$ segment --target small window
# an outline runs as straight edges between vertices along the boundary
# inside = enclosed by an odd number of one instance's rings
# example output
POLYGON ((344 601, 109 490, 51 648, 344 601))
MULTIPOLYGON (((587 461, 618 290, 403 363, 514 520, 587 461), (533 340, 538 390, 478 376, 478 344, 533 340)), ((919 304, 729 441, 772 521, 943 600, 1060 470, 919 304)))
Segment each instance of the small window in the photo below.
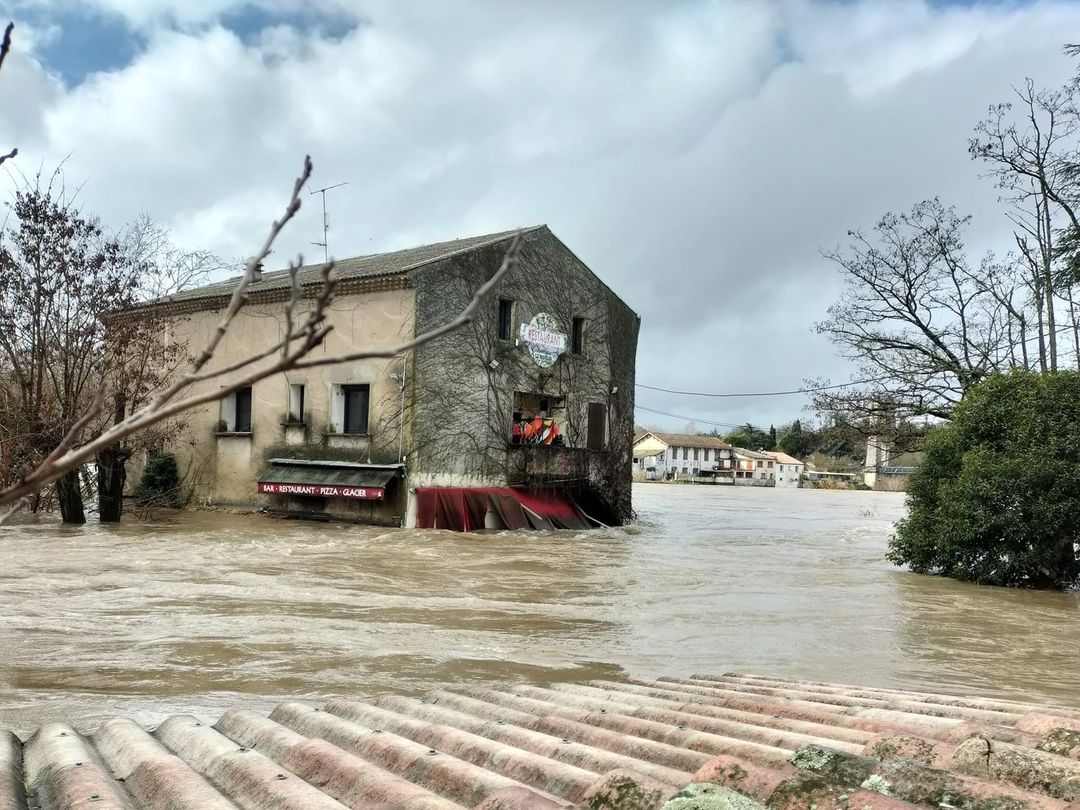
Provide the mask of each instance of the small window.
POLYGON ((343 432, 366 434, 368 430, 369 386, 365 385, 343 385, 342 390, 344 397, 344 409, 343 432))
POLYGON ((683 460, 688 460, 689 456, 689 452, 688 448, 684 447, 682 456, 683 460))
POLYGON ((710 450, 707 448, 703 450, 703 460, 707 462, 711 459, 709 458, 710 454, 710 450))
POLYGON ((251 432, 251 417, 252 391, 251 387, 245 387, 240 389, 235 392, 235 407, 233 425, 233 432, 251 432))
POLYGON ((698 461, 699 459, 699 449, 694 447, 693 452, 693 460, 698 461))
POLYGON ((304 423, 305 401, 305 385, 301 383, 289 385, 289 404, 288 421, 292 423, 304 423))
POLYGON ((768 464, 768 468, 771 469, 774 467, 774 463, 773 461, 769 461, 768 464))
POLYGON ((574 317, 572 323, 572 329, 571 350, 573 354, 583 354, 585 319, 582 317, 574 317))
POLYGON ((513 300, 509 299, 500 299, 498 309, 498 338, 504 340, 509 340, 512 336, 513 308, 513 300))

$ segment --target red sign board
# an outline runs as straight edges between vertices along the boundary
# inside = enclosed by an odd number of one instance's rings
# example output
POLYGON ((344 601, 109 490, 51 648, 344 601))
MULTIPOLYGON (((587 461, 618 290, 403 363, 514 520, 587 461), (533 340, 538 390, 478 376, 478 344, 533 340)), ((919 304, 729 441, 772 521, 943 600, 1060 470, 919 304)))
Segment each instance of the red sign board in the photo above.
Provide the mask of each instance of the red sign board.
POLYGON ((386 491, 379 487, 360 487, 336 485, 315 485, 288 483, 258 482, 258 492, 266 494, 310 496, 317 497, 339 497, 369 500, 383 500, 386 491))

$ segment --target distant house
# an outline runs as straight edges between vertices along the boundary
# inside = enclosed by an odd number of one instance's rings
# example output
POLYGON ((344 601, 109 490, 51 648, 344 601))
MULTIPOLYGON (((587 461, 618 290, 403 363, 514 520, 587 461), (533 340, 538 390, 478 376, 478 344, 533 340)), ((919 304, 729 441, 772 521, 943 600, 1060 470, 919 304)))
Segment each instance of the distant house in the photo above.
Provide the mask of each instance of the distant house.
POLYGON ((764 454, 774 459, 775 467, 771 470, 776 487, 789 488, 797 488, 801 486, 802 478, 805 468, 805 464, 797 459, 785 453, 778 451, 768 451, 764 454))
POLYGON ((742 448, 733 448, 735 464, 734 484, 748 484, 752 483, 761 486, 767 486, 775 471, 776 460, 763 451, 754 451, 742 448))
POLYGON ((683 478, 712 477, 732 477, 734 466, 732 446, 717 437, 653 432, 647 432, 636 439, 633 450, 635 477, 641 480, 674 480, 683 478))

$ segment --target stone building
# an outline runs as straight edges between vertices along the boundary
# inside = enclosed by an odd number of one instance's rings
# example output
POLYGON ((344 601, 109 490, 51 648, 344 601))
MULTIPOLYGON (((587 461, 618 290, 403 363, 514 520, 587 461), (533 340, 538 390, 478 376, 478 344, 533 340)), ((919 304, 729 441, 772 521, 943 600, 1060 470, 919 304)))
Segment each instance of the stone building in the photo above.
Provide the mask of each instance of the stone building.
MULTIPOLYGON (((526 229, 521 260, 470 326, 390 360, 368 360, 284 373, 222 398, 219 407, 193 412, 184 435, 171 447, 198 503, 263 507, 300 516, 327 516, 393 525, 471 529, 486 526, 572 526, 629 520, 635 362, 639 318, 544 225, 526 229)), ((338 293, 327 318, 332 330, 320 351, 332 354, 394 345, 453 319, 499 266, 514 232, 503 232, 337 262, 338 293)), ((290 290, 287 272, 264 273, 250 288, 249 302, 231 326, 209 368, 225 367, 277 341, 283 329, 283 304, 290 290)), ((183 292, 161 303, 171 317, 166 339, 197 349, 209 341, 235 284, 235 279, 183 292)), ((318 290, 318 265, 299 271, 307 295, 318 290)))

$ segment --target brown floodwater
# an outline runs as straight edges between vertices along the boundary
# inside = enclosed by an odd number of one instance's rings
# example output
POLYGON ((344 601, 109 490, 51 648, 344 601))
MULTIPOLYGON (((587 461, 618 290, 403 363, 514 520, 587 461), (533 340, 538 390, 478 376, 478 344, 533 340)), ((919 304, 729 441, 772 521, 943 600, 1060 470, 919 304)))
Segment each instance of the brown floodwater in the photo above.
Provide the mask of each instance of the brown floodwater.
POLYGON ((81 727, 122 711, 149 725, 178 710, 213 717, 227 705, 266 709, 282 699, 406 692, 476 681, 551 681, 639 675, 743 672, 981 694, 1080 705, 1080 595, 1018 591, 972 586, 897 570, 883 559, 892 523, 903 514, 903 496, 887 493, 641 485, 635 487, 637 527, 589 532, 463 534, 305 523, 214 513, 184 513, 158 523, 69 528, 51 524, 0 527, 0 724, 23 731, 49 719, 78 719, 81 727))

